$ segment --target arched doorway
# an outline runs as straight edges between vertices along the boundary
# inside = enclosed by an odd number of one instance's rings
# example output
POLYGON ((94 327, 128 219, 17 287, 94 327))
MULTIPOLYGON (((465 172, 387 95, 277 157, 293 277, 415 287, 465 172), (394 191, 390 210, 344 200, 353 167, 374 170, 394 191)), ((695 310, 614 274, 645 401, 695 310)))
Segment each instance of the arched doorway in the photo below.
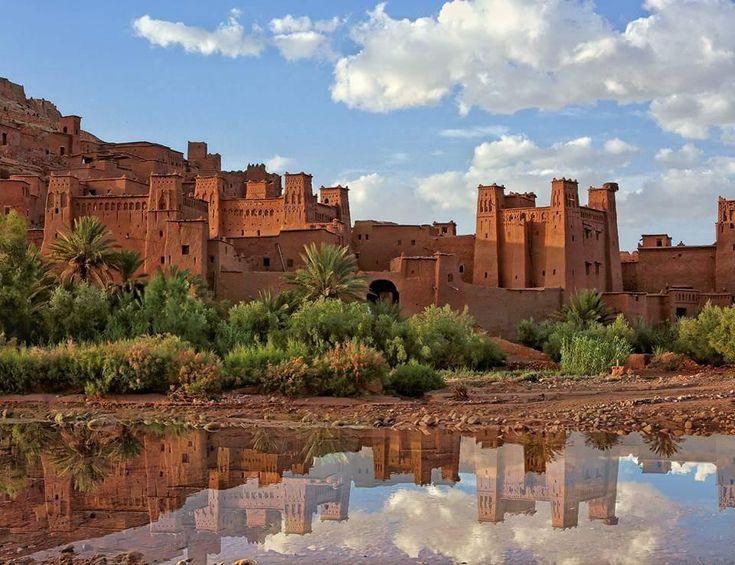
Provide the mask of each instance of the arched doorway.
POLYGON ((394 304, 399 304, 399 293, 395 284, 391 281, 382 279, 378 279, 371 282, 369 286, 367 298, 369 301, 376 302, 380 300, 384 300, 394 304))

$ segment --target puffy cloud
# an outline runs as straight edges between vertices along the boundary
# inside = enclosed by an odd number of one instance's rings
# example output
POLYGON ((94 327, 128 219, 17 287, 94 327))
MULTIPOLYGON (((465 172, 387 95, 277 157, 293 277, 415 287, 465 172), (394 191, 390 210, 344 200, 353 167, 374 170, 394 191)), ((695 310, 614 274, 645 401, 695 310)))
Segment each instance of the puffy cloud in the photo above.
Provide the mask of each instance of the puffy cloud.
POLYGON ((286 157, 276 154, 265 162, 266 168, 269 172, 274 172, 281 173, 285 171, 288 166, 292 163, 292 158, 286 157))
MULTIPOLYGON (((686 168, 669 168, 658 174, 649 176, 636 191, 620 196, 618 217, 622 229, 627 229, 631 226, 644 227, 652 232, 670 229, 681 230, 681 219, 692 220, 688 227, 690 233, 704 242, 713 241, 715 236, 712 224, 701 220, 708 218, 714 220, 717 209, 717 197, 723 195, 731 195, 735 193, 735 157, 714 156, 697 165, 686 168)), ((676 160, 676 155, 681 155, 681 151, 670 153, 664 152, 663 161, 676 160)))
POLYGON ((663 148, 658 151, 655 156, 655 160, 660 163, 672 168, 688 168, 698 163, 702 157, 703 152, 693 144, 687 143, 677 150, 670 148, 663 148))
POLYGON ((333 33, 342 23, 337 17, 327 20, 312 21, 308 16, 298 17, 288 15, 282 18, 276 18, 270 21, 270 28, 273 34, 273 42, 286 60, 293 61, 301 59, 314 58, 335 59, 336 55, 332 48, 329 34, 333 33))
POLYGON ((290 15, 272 19, 269 26, 272 34, 270 38, 255 24, 251 32, 247 32, 240 22, 240 10, 232 10, 227 20, 211 30, 178 22, 156 19, 145 15, 134 20, 132 26, 137 35, 147 40, 152 44, 164 47, 179 45, 187 51, 207 55, 219 54, 230 57, 259 56, 270 43, 277 48, 285 59, 292 61, 310 58, 335 59, 336 55, 331 46, 330 36, 343 22, 338 18, 314 21, 307 16, 297 17, 290 15))
POLYGON ((605 142, 601 147, 589 137, 583 137, 542 147, 524 135, 503 135, 500 139, 483 143, 475 147, 473 158, 467 171, 449 171, 417 179, 416 196, 443 210, 462 209, 474 211, 477 185, 495 182, 506 185, 509 191, 536 191, 543 200, 548 196, 549 183, 553 177, 570 176, 596 183, 603 182, 618 174, 618 170, 626 165, 632 154, 636 151, 635 147, 617 138, 605 142))
POLYGON ((555 109, 609 99, 620 103, 649 102, 651 115, 664 129, 689 137, 706 138, 710 127, 735 125, 735 40, 735 4, 729 0, 650 0, 643 5, 651 14, 631 22, 620 32, 594 10, 594 3, 583 0, 463 0, 446 1, 437 16, 395 20, 386 13, 385 4, 379 4, 364 22, 352 28, 352 36, 360 51, 336 62, 332 98, 349 106, 376 112, 436 104, 453 92, 462 112, 476 106, 495 113, 512 113, 525 108, 555 109))
POLYGON ((164 47, 179 45, 187 51, 206 55, 219 54, 230 57, 257 56, 264 50, 265 45, 257 29, 250 33, 246 32, 239 20, 240 14, 239 10, 232 10, 228 19, 212 31, 199 27, 187 25, 181 22, 174 22, 152 18, 147 14, 133 21, 133 28, 138 36, 146 39, 152 44, 164 47))

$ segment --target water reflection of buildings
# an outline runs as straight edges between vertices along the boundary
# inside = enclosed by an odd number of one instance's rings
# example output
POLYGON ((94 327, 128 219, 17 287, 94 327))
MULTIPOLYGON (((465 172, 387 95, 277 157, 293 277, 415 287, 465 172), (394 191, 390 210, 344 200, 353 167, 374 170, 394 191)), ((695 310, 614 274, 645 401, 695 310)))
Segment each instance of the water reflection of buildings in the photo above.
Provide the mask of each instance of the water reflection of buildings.
MULTIPOLYGON (((96 551, 118 551, 138 547, 149 560, 163 560, 185 555, 197 562, 206 562, 206 555, 219 553, 222 537, 243 537, 252 543, 262 543, 271 533, 304 534, 311 531, 313 520, 347 520, 351 487, 366 488, 389 484, 452 484, 460 479, 460 471, 475 474, 478 518, 482 522, 501 522, 507 515, 536 513, 537 502, 549 502, 552 527, 572 527, 578 524, 581 503, 586 503, 588 518, 614 525, 619 456, 635 455, 644 472, 667 472, 671 460, 656 455, 639 436, 630 436, 604 452, 593 448, 581 434, 541 438, 507 437, 501 442, 493 433, 463 438, 457 432, 426 434, 419 431, 374 430, 366 433, 350 432, 319 432, 309 435, 280 432, 264 434, 225 430, 214 434, 195 430, 182 435, 144 436, 141 454, 111 467, 112 471, 91 493, 74 490, 72 478, 59 476, 46 456, 30 472, 26 487, 15 499, 0 495, 0 528, 17 538, 36 535, 39 549, 61 546, 75 540, 85 540, 96 551)), ((673 459, 714 463, 716 467, 720 508, 735 507, 735 437, 687 438, 673 459)))

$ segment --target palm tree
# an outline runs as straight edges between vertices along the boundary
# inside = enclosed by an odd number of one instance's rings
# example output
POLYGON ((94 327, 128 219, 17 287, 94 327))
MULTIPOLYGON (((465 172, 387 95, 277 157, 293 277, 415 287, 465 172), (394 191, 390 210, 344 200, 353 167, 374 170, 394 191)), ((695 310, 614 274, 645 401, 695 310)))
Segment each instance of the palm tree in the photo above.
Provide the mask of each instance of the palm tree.
POLYGON ((92 282, 104 287, 111 279, 111 270, 116 267, 118 260, 118 251, 115 243, 105 225, 95 217, 86 216, 75 220, 72 231, 60 233, 58 239, 51 245, 51 256, 52 260, 62 266, 61 279, 65 282, 71 283, 82 282, 92 282))
POLYGON ((610 317, 611 313, 605 305, 601 294, 593 289, 584 289, 579 291, 570 298, 569 302, 565 305, 560 314, 562 319, 573 323, 581 327, 586 326, 593 322, 605 323, 610 317))
POLYGON ((298 270, 289 277, 290 282, 295 285, 305 300, 316 300, 320 298, 350 300, 361 300, 365 298, 366 278, 358 273, 356 260, 347 247, 325 244, 318 247, 313 243, 305 246, 305 253, 301 255, 305 267, 298 270))
POLYGON ((143 259, 137 251, 125 248, 117 252, 114 264, 112 267, 120 276, 121 282, 124 284, 135 280, 134 275, 143 264, 143 259))

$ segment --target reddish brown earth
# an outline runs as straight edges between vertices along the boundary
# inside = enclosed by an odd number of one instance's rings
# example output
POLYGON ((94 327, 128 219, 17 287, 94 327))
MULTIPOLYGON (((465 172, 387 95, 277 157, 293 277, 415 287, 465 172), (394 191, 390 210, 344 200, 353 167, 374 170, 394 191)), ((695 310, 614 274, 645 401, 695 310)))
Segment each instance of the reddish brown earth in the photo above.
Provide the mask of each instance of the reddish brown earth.
POLYGON ((418 400, 379 396, 356 399, 318 398, 297 399, 231 392, 215 400, 180 400, 154 395, 115 397, 98 400, 85 399, 82 395, 35 395, 0 398, 0 409, 7 420, 48 420, 96 416, 109 414, 126 421, 187 422, 211 429, 221 427, 263 425, 292 427, 327 426, 426 428, 438 427, 468 431, 486 426, 542 428, 552 430, 669 432, 679 434, 735 433, 735 368, 702 370, 692 374, 652 373, 634 376, 575 379, 567 377, 542 377, 538 382, 518 381, 510 378, 480 379, 467 386, 468 400, 455 400, 451 387, 418 400))

